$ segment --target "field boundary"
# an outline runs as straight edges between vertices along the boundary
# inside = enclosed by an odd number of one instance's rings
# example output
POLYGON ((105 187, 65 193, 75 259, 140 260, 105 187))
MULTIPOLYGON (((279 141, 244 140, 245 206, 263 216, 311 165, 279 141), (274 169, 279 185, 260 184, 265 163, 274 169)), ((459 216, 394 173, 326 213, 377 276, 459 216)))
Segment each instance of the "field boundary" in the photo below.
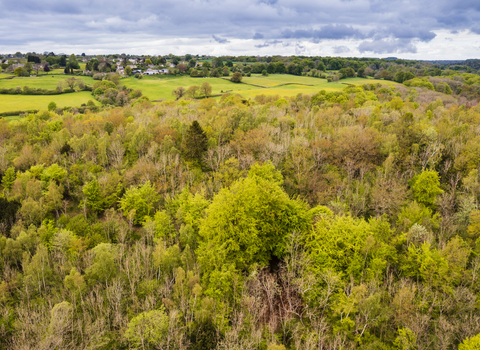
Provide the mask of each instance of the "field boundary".
MULTIPOLYGON (((270 88, 268 87, 267 87, 259 85, 248 83, 241 81, 243 82, 239 82, 239 84, 243 84, 257 87, 262 88, 270 88)), ((226 78, 220 78, 222 79, 233 83, 235 84, 237 83, 232 82, 230 79, 226 78)))
POLYGON ((23 110, 25 111, 20 111, 2 112, 0 113, 0 117, 13 116, 18 116, 24 114, 36 113, 40 111, 41 110, 23 110))

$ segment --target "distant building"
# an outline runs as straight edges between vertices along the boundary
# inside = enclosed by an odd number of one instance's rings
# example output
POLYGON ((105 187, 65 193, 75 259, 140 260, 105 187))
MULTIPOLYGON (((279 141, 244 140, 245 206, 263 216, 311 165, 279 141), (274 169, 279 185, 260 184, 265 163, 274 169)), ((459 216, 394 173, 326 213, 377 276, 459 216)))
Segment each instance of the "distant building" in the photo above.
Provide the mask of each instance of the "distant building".
POLYGON ((146 75, 153 75, 158 74, 161 72, 158 70, 147 69, 143 74, 146 75))

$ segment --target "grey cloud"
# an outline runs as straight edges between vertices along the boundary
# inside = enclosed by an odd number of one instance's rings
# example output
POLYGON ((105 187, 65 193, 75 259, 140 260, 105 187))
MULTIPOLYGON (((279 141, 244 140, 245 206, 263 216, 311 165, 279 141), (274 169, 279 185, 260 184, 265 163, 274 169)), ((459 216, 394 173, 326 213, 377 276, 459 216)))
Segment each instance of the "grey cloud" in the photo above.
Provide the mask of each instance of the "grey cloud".
POLYGON ((278 0, 260 0, 259 3, 261 3, 266 4, 272 6, 270 5, 274 5, 278 3, 278 0))
MULTIPOLYGON (((3 38, 15 38, 15 40, 0 40, 0 52, 14 52, 19 49, 41 51, 50 47, 64 51, 62 47, 82 52, 94 47, 99 49, 105 47, 112 51, 128 51, 142 53, 147 46, 154 47, 156 41, 166 41, 170 47, 190 45, 205 47, 205 53, 216 53, 215 48, 222 50, 234 50, 233 45, 224 45, 239 40, 264 39, 263 34, 268 33, 268 41, 256 47, 270 47, 268 54, 285 53, 284 47, 295 46, 298 40, 316 44, 324 40, 342 40, 347 41, 333 45, 361 48, 361 52, 402 53, 416 52, 415 43, 436 45, 438 30, 444 30, 452 34, 480 35, 480 0, 331 0, 327 2, 316 2, 308 0, 221 0, 162 0, 160 6, 157 0, 145 0, 136 3, 124 0, 106 0, 99 2, 84 0, 69 3, 62 0, 0 0, 0 30, 3 38), (283 40, 280 46, 272 44, 273 40, 283 40)), ((248 50, 254 55, 255 42, 235 48, 238 52, 248 50)), ((451 45, 467 45, 453 41, 451 45)))
POLYGON ((393 53, 416 53, 417 49, 410 40, 394 39, 381 39, 379 40, 365 41, 361 43, 358 47, 358 49, 361 53, 370 52, 378 54, 393 53))
POLYGON ((301 29, 293 31, 289 29, 284 30, 282 34, 284 38, 291 38, 300 39, 304 38, 323 39, 340 39, 361 38, 365 36, 358 30, 350 26, 339 24, 335 25, 326 25, 318 29, 313 29, 307 30, 301 29))
POLYGON ((230 41, 224 38, 222 38, 216 35, 212 35, 212 38, 217 42, 221 44, 227 43, 231 42, 230 41))
POLYGON ((283 43, 283 41, 275 40, 271 41, 264 42, 264 44, 261 44, 255 45, 255 47, 260 48, 268 47, 271 46, 275 46, 275 45, 283 43))
POLYGON ((348 47, 344 46, 336 46, 334 47, 333 48, 333 52, 336 54, 340 54, 349 52, 351 50, 348 47))

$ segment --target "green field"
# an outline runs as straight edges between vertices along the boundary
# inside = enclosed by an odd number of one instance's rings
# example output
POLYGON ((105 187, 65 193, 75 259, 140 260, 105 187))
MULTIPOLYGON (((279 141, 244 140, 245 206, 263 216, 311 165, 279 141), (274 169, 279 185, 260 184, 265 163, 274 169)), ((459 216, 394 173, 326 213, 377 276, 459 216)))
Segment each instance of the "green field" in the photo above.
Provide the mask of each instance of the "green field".
MULTIPOLYGON (((69 76, 62 74, 57 75, 53 75, 33 77, 15 77, 12 79, 0 79, 0 88, 9 88, 22 87, 27 86, 31 88, 40 88, 49 90, 53 90, 56 88, 59 81, 63 81, 71 76, 69 76)), ((76 79, 82 79, 85 83, 89 85, 93 85, 95 81, 91 77, 85 76, 75 76, 76 79)))
POLYGON ((121 80, 121 84, 133 89, 138 89, 142 90, 143 94, 152 100, 169 99, 176 99, 172 94, 173 90, 181 86, 187 88, 194 85, 201 86, 203 82, 208 82, 212 87, 212 94, 216 95, 225 92, 249 90, 255 88, 246 84, 236 84, 221 78, 192 78, 188 76, 176 77, 170 77, 166 76, 161 78, 144 76, 143 79, 137 79, 133 77, 126 78, 121 80))
POLYGON ((374 83, 374 84, 379 83, 383 85, 391 86, 395 86, 400 85, 397 83, 392 81, 364 78, 349 78, 340 80, 342 83, 347 84, 360 85, 374 83))
POLYGON ((40 109, 47 109, 48 104, 53 100, 57 105, 57 107, 79 107, 81 104, 86 103, 90 100, 94 101, 97 105, 101 104, 94 100, 90 92, 80 92, 76 93, 71 93, 67 94, 46 96, 42 95, 0 95, 0 113, 12 111, 18 111, 40 109))
MULTIPOLYGON (((243 83, 237 84, 221 78, 194 78, 187 76, 164 76, 158 77, 144 76, 142 80, 133 77, 123 78, 121 84, 133 89, 139 89, 151 100, 173 100, 172 91, 181 86, 185 88, 194 85, 200 86, 203 82, 208 82, 212 87, 212 95, 218 95, 225 93, 237 93, 247 98, 253 98, 258 95, 296 96, 298 93, 313 94, 321 90, 334 91, 341 91, 348 84, 361 85, 367 83, 379 83, 391 86, 397 84, 389 81, 361 78, 351 78, 329 83, 324 79, 301 76, 274 74, 267 76, 255 74, 250 77, 243 77, 243 83)), ((89 100, 94 100, 92 95, 88 92, 44 96, 26 95, 0 95, 0 112, 19 111, 35 109, 46 109, 50 101, 56 102, 58 107, 77 107, 89 100)), ((55 89, 59 81, 65 80, 68 76, 62 74, 34 77, 16 77, 12 79, 0 79, 0 88, 13 88, 26 86, 51 90, 55 89)), ((90 77, 78 77, 91 86, 95 81, 90 77)))
POLYGON ((164 76, 158 77, 144 76, 141 80, 131 77, 122 79, 121 83, 129 88, 142 90, 143 94, 153 100, 161 100, 165 99, 170 100, 175 98, 171 91, 181 86, 185 88, 194 85, 200 86, 204 82, 208 82, 212 87, 212 94, 216 95, 227 92, 240 94, 245 97, 250 98, 263 94, 268 95, 293 96, 299 93, 310 94, 314 94, 321 90, 332 91, 340 91, 345 88, 348 84, 361 85, 367 83, 379 83, 387 85, 392 85, 396 83, 387 81, 362 78, 351 78, 329 83, 324 79, 310 77, 279 74, 272 74, 268 76, 263 76, 259 74, 255 74, 250 77, 244 77, 241 84, 236 84, 221 78, 192 78, 188 76, 164 76))
POLYGON ((244 77, 242 80, 243 83, 258 85, 266 87, 270 87, 275 86, 286 84, 294 84, 317 85, 327 81, 326 80, 312 77, 302 76, 289 75, 285 74, 271 74, 267 76, 252 74, 252 77, 244 77))

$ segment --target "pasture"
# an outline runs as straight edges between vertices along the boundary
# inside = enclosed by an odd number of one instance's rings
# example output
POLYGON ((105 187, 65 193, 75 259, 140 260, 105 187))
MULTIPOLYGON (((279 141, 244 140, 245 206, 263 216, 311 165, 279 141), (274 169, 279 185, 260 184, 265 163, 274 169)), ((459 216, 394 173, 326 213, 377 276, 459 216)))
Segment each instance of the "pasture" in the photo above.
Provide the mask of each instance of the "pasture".
MULTIPOLYGON (((311 77, 280 74, 273 74, 265 76, 254 74, 250 77, 244 77, 241 83, 235 83, 223 78, 193 78, 189 76, 143 76, 142 80, 132 77, 125 77, 121 79, 120 84, 132 89, 139 90, 152 101, 176 99, 172 91, 180 86, 186 88, 195 85, 200 86, 207 81, 212 87, 212 95, 220 95, 224 93, 236 93, 248 98, 253 98, 258 95, 265 95, 294 96, 299 93, 308 94, 314 94, 321 90, 332 91, 340 91, 349 84, 360 85, 367 83, 379 83, 390 86, 396 85, 396 83, 388 81, 363 78, 351 78, 329 83, 324 79, 311 77)), ((58 107, 77 107, 89 100, 93 100, 98 106, 99 104, 89 92, 81 92, 58 95, 0 95, 0 113, 5 112, 38 109, 46 109, 49 102, 54 101, 58 107)), ((60 74, 55 75, 46 75, 35 77, 15 77, 11 79, 0 79, 0 88, 11 88, 27 86, 33 88, 41 88, 51 90, 55 89, 59 81, 63 81, 70 76, 60 74)), ((87 84, 92 85, 96 82, 90 77, 82 76, 75 76, 81 79, 87 84)), ((1 73, 0 77, 5 76, 1 73)))
POLYGON ((95 104, 100 105, 100 103, 94 99, 90 92, 83 92, 55 95, 0 95, 0 113, 14 111, 18 111, 40 109, 47 109, 48 104, 53 101, 57 104, 57 107, 79 107, 81 104, 86 103, 90 100, 94 101, 95 104))
MULTIPOLYGON (((46 75, 34 77, 15 77, 11 79, 0 79, 0 88, 4 88, 8 89, 18 87, 22 87, 27 86, 31 88, 40 88, 49 90, 53 90, 56 88, 59 81, 63 81, 70 77, 69 75, 64 75, 62 71, 62 74, 54 75, 46 75)), ((95 81, 91 77, 85 76, 75 76, 75 78, 83 80, 87 85, 93 85, 95 81)))
POLYGON ((172 100, 176 98, 172 93, 173 90, 181 86, 187 89, 190 86, 195 85, 199 86, 204 82, 208 82, 212 87, 212 95, 218 95, 224 93, 237 93, 247 98, 252 98, 260 94, 268 95, 293 96, 299 93, 310 94, 314 94, 321 90, 332 91, 340 91, 345 88, 348 84, 361 85, 367 83, 379 83, 387 85, 394 85, 395 83, 387 81, 363 78, 351 78, 329 83, 325 79, 303 76, 298 76, 282 74, 272 74, 267 76, 263 76, 259 74, 254 74, 250 77, 243 77, 242 83, 233 83, 226 79, 222 78, 194 78, 187 76, 145 76, 141 79, 137 79, 133 77, 123 78, 121 84, 133 89, 139 89, 151 100, 172 100))
POLYGON ((176 77, 166 76, 161 78, 155 77, 145 76, 141 79, 137 79, 133 77, 125 78, 121 80, 121 84, 126 86, 135 90, 138 89, 142 91, 143 95, 147 96, 151 100, 171 100, 176 98, 172 94, 173 90, 181 86, 187 88, 194 85, 201 86, 204 82, 208 82, 212 87, 212 94, 215 95, 227 92, 249 90, 255 87, 244 84, 236 84, 221 78, 194 78, 187 76, 180 76, 176 77))

